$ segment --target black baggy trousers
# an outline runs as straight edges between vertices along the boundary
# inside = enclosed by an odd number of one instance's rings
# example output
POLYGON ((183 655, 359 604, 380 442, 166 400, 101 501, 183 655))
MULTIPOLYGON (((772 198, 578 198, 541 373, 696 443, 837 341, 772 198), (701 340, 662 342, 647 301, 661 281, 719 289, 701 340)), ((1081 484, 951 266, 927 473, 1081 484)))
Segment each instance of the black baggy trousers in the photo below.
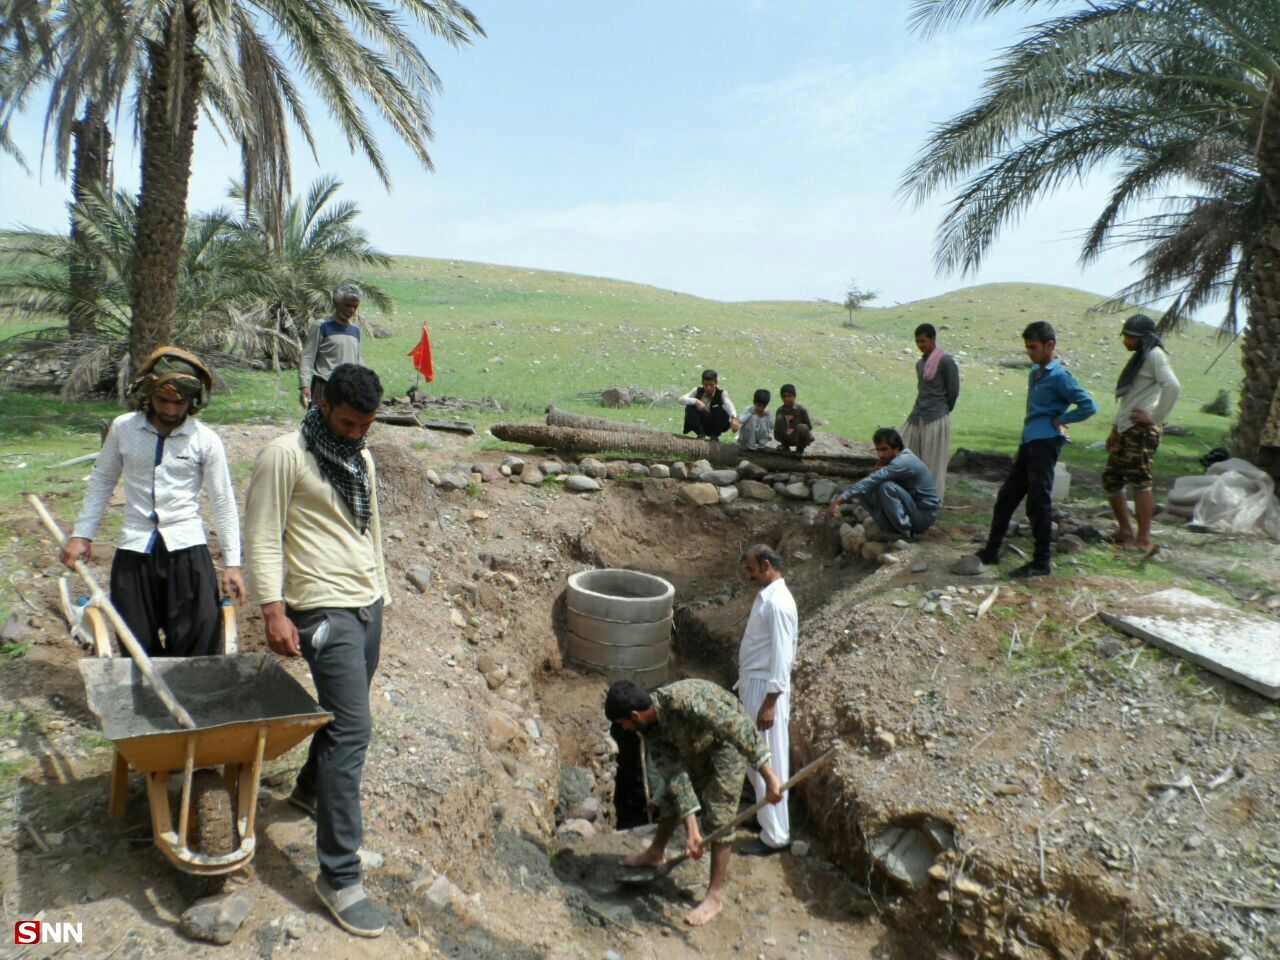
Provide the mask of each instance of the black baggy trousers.
POLYGON ((207 546, 203 544, 171 552, 158 535, 150 553, 116 549, 110 575, 110 598, 119 613, 150 657, 171 656, 184 657, 218 655, 224 652, 217 576, 207 546))

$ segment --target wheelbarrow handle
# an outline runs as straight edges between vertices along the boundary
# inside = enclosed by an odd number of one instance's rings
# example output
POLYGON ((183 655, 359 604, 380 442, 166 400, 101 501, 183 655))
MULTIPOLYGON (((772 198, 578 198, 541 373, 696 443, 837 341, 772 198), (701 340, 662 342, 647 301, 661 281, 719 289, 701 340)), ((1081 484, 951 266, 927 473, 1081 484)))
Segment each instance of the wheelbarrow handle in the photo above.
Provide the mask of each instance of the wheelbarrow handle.
MULTIPOLYGON (((150 659, 130 629, 101 589, 89 567, 82 561, 76 561, 74 571, 81 576, 90 590, 91 601, 101 608, 116 631, 119 641, 130 654, 142 675, 151 685, 164 705, 180 726, 191 730, 197 726, 188 711, 179 703, 165 680, 157 674, 150 659)), ((60 548, 65 544, 65 536, 57 523, 38 496, 31 494, 28 498, 42 522, 60 548)))
MULTIPOLYGON (((727 824, 717 829, 703 839, 704 848, 728 835, 753 817, 768 803, 767 799, 760 799, 741 813, 727 824)), ((838 750, 838 746, 832 746, 817 758, 812 761, 782 784, 780 792, 785 793, 806 779, 833 758, 838 750)), ((690 857, 686 851, 665 862, 657 869, 664 875, 677 865, 690 857)))

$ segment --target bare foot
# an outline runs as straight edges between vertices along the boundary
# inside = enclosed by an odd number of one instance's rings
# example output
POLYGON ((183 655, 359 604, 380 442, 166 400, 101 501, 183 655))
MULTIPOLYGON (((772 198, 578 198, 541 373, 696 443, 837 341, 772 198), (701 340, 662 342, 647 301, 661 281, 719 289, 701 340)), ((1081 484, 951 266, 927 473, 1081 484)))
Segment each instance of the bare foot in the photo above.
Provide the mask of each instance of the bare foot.
POLYGON ((619 862, 625 867, 659 867, 665 860, 665 850, 655 850, 651 847, 640 854, 624 858, 619 862))
POLYGON ((1141 551, 1145 553, 1153 551, 1154 545, 1151 540, 1139 540, 1135 539, 1131 545, 1131 549, 1141 551))
POLYGON ((685 922, 692 926, 701 926, 708 923, 721 913, 722 903, 719 895, 709 895, 685 917, 685 922))

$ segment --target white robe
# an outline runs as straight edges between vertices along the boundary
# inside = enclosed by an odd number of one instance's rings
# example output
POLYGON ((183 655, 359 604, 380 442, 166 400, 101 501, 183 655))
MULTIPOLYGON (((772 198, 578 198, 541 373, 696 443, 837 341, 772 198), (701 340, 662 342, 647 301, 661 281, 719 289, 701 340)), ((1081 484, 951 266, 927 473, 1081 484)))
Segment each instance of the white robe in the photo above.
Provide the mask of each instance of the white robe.
MULTIPOLYGON (((740 644, 738 693, 749 716, 756 718, 765 699, 771 693, 778 692, 773 726, 762 734, 772 754, 770 765, 781 782, 790 776, 789 748, 790 677, 796 651, 798 632, 798 617, 794 599, 781 578, 761 589, 755 600, 740 644)), ((769 846, 779 848, 790 844, 788 801, 785 795, 781 803, 763 807, 757 816, 762 829, 761 839, 769 846)), ((749 775, 758 800, 765 796, 765 781, 757 771, 751 771, 749 775)))

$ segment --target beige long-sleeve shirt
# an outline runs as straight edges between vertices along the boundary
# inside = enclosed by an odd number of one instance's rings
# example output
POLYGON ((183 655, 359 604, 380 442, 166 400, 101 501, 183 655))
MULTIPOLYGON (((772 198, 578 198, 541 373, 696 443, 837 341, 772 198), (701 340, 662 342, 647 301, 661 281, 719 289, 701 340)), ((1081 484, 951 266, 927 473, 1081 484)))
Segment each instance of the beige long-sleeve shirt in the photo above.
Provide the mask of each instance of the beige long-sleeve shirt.
POLYGON ((385 573, 374 463, 367 450, 363 451, 369 474, 372 515, 367 531, 362 536, 348 506, 322 474, 315 456, 307 451, 299 431, 271 441, 258 455, 248 489, 245 513, 245 556, 251 602, 260 605, 283 600, 291 609, 304 610, 332 607, 355 608, 369 605, 381 597, 388 606, 391 600, 385 573))
POLYGON ((1164 424, 1180 394, 1180 384, 1173 372, 1164 349, 1154 348, 1147 354, 1128 392, 1120 399, 1113 422, 1118 432, 1123 432, 1135 426, 1129 415, 1140 409, 1148 413, 1153 424, 1164 424))

